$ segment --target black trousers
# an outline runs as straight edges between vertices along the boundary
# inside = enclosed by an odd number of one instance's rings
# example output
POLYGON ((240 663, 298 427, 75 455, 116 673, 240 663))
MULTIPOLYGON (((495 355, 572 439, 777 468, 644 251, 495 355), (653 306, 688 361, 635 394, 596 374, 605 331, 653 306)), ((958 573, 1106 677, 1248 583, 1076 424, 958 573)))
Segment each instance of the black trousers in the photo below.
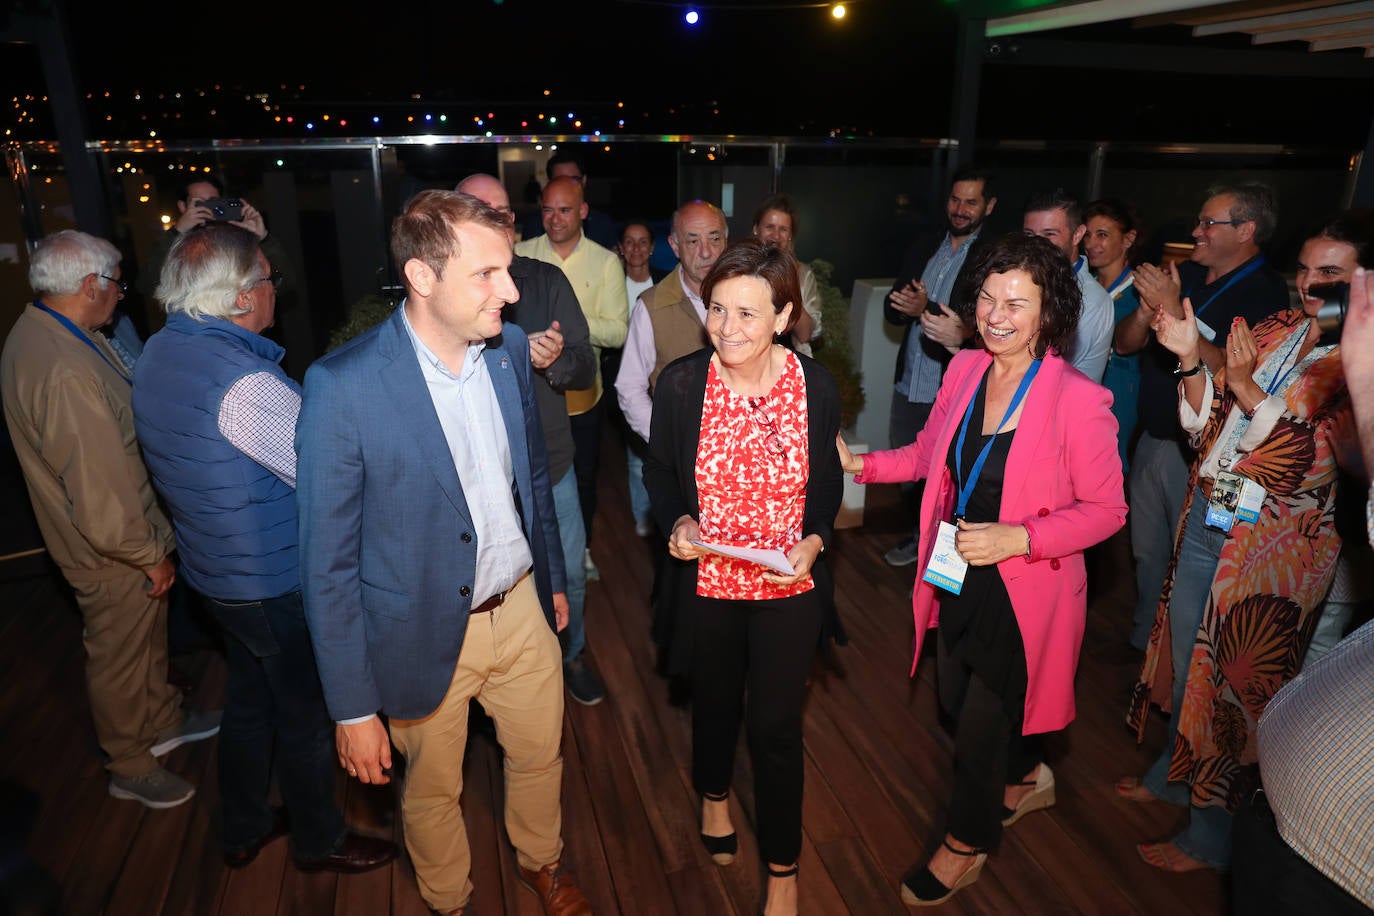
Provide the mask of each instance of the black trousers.
POLYGON ((955 695, 941 695, 942 707, 956 712, 955 761, 955 779, 946 832, 962 842, 979 849, 995 849, 999 845, 1004 794, 1007 785, 1021 782, 1027 774, 1044 760, 1040 735, 1021 735, 1021 717, 1010 717, 1003 698, 987 686, 981 678, 958 659, 949 655, 942 638, 938 641, 937 662, 941 667, 940 682, 944 691, 955 695))
POLYGON ((574 447, 574 465, 587 543, 591 544, 592 532, 592 523, 597 503, 596 487, 601 443, 602 421, 605 411, 604 403, 607 397, 615 398, 614 391, 608 391, 589 411, 569 417, 574 447))
POLYGON ((817 650, 822 624, 822 606, 815 590, 800 595, 769 601, 736 601, 694 597, 695 606, 683 611, 697 615, 693 660, 693 784, 698 793, 717 795, 729 790, 741 720, 747 720, 747 739, 753 767, 759 849, 762 860, 784 866, 796 861, 801 847, 801 809, 803 776, 802 713, 806 678, 817 650))
POLYGON ((1369 909, 1296 853, 1281 837, 1265 796, 1259 793, 1238 808, 1233 819, 1231 876, 1233 912, 1239 916, 1279 914, 1338 916, 1370 913, 1369 909))

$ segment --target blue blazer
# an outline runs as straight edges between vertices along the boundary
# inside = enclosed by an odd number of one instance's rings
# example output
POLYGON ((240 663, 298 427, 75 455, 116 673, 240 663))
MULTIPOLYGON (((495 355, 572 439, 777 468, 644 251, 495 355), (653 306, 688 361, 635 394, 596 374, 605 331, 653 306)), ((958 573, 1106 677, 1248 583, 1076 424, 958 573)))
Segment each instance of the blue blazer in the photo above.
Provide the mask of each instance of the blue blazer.
MULTIPOLYGON (((399 307, 389 320, 320 359, 307 372, 296 435, 301 578, 304 603, 328 708, 335 721, 383 712, 398 719, 422 718, 437 710, 450 685, 463 642, 471 603, 478 544, 468 505, 399 307)), ((502 336, 488 341, 484 356, 505 423, 523 527, 533 555, 535 585, 547 619, 553 627, 552 593, 565 589, 564 570, 526 337, 518 327, 507 324, 502 336)))

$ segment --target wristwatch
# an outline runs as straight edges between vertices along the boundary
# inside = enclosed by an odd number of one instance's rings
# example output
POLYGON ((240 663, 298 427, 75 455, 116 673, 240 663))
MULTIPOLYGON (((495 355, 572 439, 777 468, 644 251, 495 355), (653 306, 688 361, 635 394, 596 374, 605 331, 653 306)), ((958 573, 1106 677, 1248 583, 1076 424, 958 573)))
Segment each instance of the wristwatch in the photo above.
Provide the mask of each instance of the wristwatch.
POLYGON ((1181 360, 1177 367, 1173 370, 1173 374, 1177 377, 1182 378, 1191 377, 1201 371, 1204 363, 1200 360, 1192 369, 1183 370, 1181 360))

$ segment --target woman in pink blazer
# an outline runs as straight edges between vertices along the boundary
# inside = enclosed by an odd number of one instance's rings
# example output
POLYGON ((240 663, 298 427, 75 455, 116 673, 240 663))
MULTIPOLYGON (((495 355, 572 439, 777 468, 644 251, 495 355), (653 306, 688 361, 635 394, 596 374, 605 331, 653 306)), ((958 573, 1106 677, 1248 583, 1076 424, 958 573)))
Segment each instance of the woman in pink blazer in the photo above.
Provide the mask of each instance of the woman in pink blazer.
POLYGON ((980 348, 961 351, 950 363, 927 425, 911 446, 853 457, 840 442, 842 464, 861 483, 927 480, 921 507, 920 571, 912 599, 915 625, 913 672, 928 628, 937 628, 937 678, 942 706, 957 719, 954 790, 945 840, 928 862, 903 877, 901 895, 910 906, 937 904, 975 880, 1005 826, 1054 802, 1054 777, 1042 757, 1039 735, 1064 728, 1074 717, 1073 681, 1087 612, 1084 549, 1105 539, 1123 525, 1126 512, 1111 395, 1060 357, 1073 337, 1082 298, 1071 267, 1053 243, 1018 233, 996 241, 982 252, 966 278, 960 299, 974 312, 980 348))

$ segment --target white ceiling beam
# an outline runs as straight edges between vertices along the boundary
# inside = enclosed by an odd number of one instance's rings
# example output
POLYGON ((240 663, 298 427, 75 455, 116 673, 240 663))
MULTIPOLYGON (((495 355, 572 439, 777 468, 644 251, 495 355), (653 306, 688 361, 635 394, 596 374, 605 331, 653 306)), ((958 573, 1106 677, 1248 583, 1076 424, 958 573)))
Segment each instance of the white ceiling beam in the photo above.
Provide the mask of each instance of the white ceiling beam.
POLYGON ((1365 2, 1346 3, 1312 9, 1234 19, 1194 27, 1192 33, 1196 38, 1239 31, 1254 32, 1361 17, 1374 14, 1374 0, 1365 0, 1365 2))
POLYGON ((985 34, 989 37, 1021 35, 1098 23, 1128 19, 1146 15, 1196 9, 1214 5, 1215 0, 1086 0, 1086 2, 1058 5, 1024 13, 994 18, 987 21, 985 34))
POLYGON ((1269 44, 1286 41, 1318 41, 1374 33, 1374 18, 1367 18, 1363 20, 1257 33, 1252 36, 1252 43, 1258 45, 1269 44))

